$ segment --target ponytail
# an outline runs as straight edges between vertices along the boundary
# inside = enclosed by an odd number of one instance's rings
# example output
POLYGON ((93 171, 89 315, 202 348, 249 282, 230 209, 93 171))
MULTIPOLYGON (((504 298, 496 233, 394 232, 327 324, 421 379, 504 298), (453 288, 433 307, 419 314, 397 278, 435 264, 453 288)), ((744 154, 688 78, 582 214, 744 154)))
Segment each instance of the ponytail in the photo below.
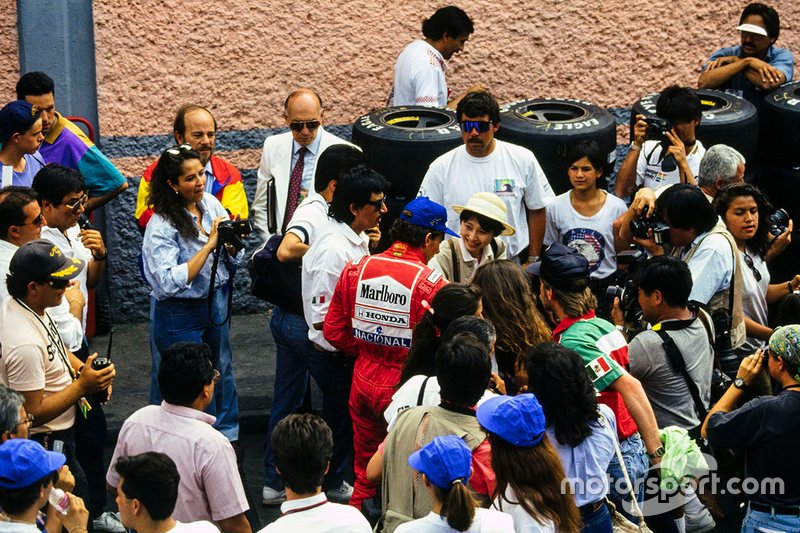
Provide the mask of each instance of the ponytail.
POLYGON ((444 490, 434 486, 436 492, 436 496, 442 503, 441 515, 445 517, 449 526, 458 531, 467 531, 471 526, 475 516, 478 503, 473 496, 470 490, 464 484, 461 480, 455 480, 452 484, 449 490, 444 490))

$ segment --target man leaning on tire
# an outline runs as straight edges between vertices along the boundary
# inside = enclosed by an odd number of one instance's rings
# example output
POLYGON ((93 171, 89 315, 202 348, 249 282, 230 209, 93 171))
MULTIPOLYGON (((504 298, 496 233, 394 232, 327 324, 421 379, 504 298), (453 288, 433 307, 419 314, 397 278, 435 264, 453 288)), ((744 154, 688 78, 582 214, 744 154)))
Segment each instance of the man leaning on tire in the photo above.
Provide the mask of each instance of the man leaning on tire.
MULTIPOLYGON (((419 194, 448 207, 448 229, 458 232, 460 222, 458 214, 453 210, 453 205, 465 205, 472 195, 479 192, 493 192, 501 198, 507 207, 508 224, 517 229, 516 234, 502 238, 506 241, 508 258, 515 258, 529 246, 528 254, 531 260, 536 260, 543 241, 546 220, 545 207, 553 201, 555 196, 545 175, 534 154, 526 148, 495 139, 494 135, 500 127, 500 111, 496 101, 488 92, 473 92, 466 95, 458 104, 456 113, 462 132, 463 145, 447 152, 432 162, 422 182, 419 194)), ((528 256, 520 258, 527 263, 528 256)))

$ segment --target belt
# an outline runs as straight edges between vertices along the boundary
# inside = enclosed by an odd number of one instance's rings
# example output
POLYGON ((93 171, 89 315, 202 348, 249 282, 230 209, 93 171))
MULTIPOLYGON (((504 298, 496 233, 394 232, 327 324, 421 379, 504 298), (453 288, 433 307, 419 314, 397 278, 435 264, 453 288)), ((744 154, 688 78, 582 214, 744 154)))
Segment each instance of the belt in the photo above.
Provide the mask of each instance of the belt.
POLYGON ((800 506, 773 506, 750 501, 749 503, 750 509, 755 511, 778 515, 787 515, 800 516, 800 506))
POLYGON ((605 504, 605 500, 602 499, 595 502, 582 505, 579 508, 581 515, 591 514, 599 510, 605 504))

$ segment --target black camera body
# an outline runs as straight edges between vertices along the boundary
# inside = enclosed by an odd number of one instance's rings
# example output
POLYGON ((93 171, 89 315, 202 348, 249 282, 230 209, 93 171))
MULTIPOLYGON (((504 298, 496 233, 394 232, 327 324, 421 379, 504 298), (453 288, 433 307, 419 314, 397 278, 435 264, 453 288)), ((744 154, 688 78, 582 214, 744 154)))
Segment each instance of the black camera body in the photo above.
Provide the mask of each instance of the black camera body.
POLYGON ((251 234, 253 229, 252 224, 248 219, 242 220, 227 220, 223 221, 218 224, 218 230, 219 242, 222 244, 231 244, 239 250, 245 247, 243 238, 251 234))
POLYGON ((629 332, 634 335, 646 328, 642 319, 642 310, 638 300, 638 286, 634 280, 634 276, 637 270, 647 259, 646 253, 638 249, 632 249, 617 253, 617 264, 627 266, 628 276, 622 284, 609 286, 606 290, 605 297, 609 307, 613 306, 615 298, 620 298, 620 308, 623 313, 624 321, 629 332))
POLYGON ((718 309, 711 314, 715 335, 715 350, 722 372, 732 379, 736 377, 739 367, 741 361, 732 348, 731 332, 732 322, 732 315, 725 309, 718 309))
POLYGON ((661 245, 669 243, 669 226, 656 210, 651 217, 646 218, 648 207, 646 205, 642 212, 642 218, 630 221, 630 230, 634 237, 641 239, 649 239, 649 230, 652 229, 653 235, 653 239, 655 243, 661 245))
POLYGON ((672 126, 669 120, 658 117, 649 117, 644 120, 647 122, 646 139, 649 140, 661 140, 666 137, 666 133, 672 129, 672 126))
POLYGON ((787 212, 784 209, 780 208, 767 217, 767 223, 769 227, 769 233, 776 238, 787 230, 790 218, 787 212))

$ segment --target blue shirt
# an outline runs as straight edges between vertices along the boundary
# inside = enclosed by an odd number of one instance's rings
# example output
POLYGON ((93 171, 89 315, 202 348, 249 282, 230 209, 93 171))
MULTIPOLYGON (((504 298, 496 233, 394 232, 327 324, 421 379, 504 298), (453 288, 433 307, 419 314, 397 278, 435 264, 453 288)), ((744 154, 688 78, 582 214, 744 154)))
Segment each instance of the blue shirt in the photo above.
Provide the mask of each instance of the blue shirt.
POLYGON ((30 187, 36 174, 45 164, 38 150, 33 154, 23 154, 26 165, 24 170, 20 172, 14 171, 10 166, 0 164, 3 167, 2 172, 2 187, 8 185, 23 186, 30 187), (11 170, 10 175, 11 179, 11 183, 6 183, 6 178, 7 168, 11 170))
MULTIPOLYGON (((763 93, 763 91, 755 87, 747 78, 744 73, 739 73, 734 76, 723 86, 720 89, 744 98, 757 106, 760 105, 760 97, 763 93)), ((787 82, 792 81, 793 75, 793 55, 788 49, 771 46, 768 50, 763 60, 775 68, 784 73, 787 82)), ((740 45, 739 45, 719 49, 708 59, 707 63, 716 59, 727 56, 743 57, 740 45)), ((703 66, 703 70, 706 71, 706 65, 703 66)))
MULTIPOLYGON (((208 241, 208 237, 200 232, 197 237, 183 237, 167 218, 155 213, 147 226, 144 237, 142 249, 144 272, 146 278, 151 287, 153 296, 160 301, 173 297, 198 299, 207 297, 208 293, 213 262, 213 253, 208 258, 198 274, 190 283, 188 279, 188 262, 208 241)), ((229 216, 216 197, 204 192, 203 200, 197 205, 202 213, 200 223, 206 232, 210 232, 214 219, 220 216, 229 216)), ((225 285, 228 281, 230 274, 222 257, 220 257, 215 280, 216 288, 225 285)), ((244 254, 243 249, 237 256, 236 261, 244 254)), ((195 216, 190 214, 193 220, 198 220, 195 216)))

